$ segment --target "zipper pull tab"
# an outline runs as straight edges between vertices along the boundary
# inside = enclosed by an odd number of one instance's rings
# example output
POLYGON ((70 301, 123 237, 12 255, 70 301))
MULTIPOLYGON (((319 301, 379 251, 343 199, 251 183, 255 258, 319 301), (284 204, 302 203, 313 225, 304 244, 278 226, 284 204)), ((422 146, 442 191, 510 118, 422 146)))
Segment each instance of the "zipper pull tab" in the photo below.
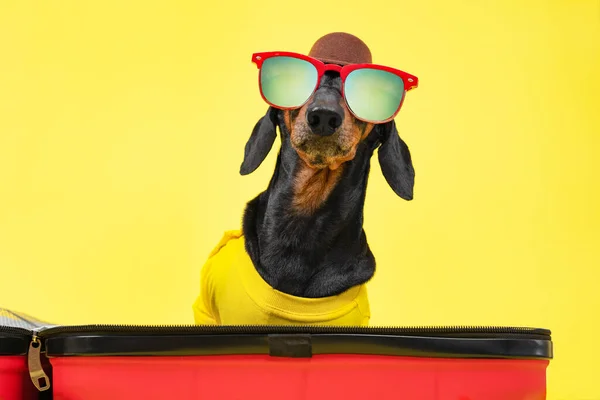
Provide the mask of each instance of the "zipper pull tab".
POLYGON ((42 345, 38 337, 34 335, 31 340, 28 352, 28 366, 30 377, 35 387, 40 391, 47 391, 50 387, 50 381, 46 373, 44 372, 41 361, 41 349, 42 345))

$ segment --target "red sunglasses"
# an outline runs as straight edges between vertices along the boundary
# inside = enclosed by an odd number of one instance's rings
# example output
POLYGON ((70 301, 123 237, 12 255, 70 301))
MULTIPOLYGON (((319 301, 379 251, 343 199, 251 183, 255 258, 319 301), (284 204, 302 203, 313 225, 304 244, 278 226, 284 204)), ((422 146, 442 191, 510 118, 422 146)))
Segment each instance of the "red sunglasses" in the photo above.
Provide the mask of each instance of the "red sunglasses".
POLYGON ((353 64, 342 66, 335 64, 327 64, 314 58, 293 52, 261 52, 252 54, 252 60, 259 69, 259 86, 261 95, 265 102, 278 109, 296 109, 305 105, 320 85, 322 76, 328 71, 339 72, 342 82, 342 94, 349 109, 356 118, 369 123, 384 123, 393 119, 399 112, 404 100, 406 92, 418 87, 418 77, 393 68, 372 64, 353 64))

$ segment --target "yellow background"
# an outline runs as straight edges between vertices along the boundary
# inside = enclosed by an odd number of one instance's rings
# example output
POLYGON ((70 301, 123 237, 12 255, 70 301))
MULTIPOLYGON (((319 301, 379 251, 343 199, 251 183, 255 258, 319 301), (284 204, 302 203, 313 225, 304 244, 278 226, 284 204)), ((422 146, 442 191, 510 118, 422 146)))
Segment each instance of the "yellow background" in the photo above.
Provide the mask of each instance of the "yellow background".
POLYGON ((375 62, 397 67, 420 77, 420 88, 410 93, 397 120, 399 131, 411 149, 417 174, 414 201, 405 203, 385 185, 375 157, 367 196, 365 230, 378 262, 378 273, 369 285, 374 325, 527 325, 553 329, 556 356, 549 369, 549 399, 600 399, 599 293, 600 225, 600 3, 596 1, 354 1, 336 2, 263 0, 259 2, 145 1, 47 1, 0 0, 0 305, 60 323, 191 323, 200 266, 224 230, 238 228, 244 203, 266 187, 275 162, 275 150, 257 172, 245 178, 238 175, 246 139, 266 108, 257 89, 257 69, 249 62, 252 51, 285 50, 305 52, 321 34, 341 30, 356 34, 370 45, 375 62))

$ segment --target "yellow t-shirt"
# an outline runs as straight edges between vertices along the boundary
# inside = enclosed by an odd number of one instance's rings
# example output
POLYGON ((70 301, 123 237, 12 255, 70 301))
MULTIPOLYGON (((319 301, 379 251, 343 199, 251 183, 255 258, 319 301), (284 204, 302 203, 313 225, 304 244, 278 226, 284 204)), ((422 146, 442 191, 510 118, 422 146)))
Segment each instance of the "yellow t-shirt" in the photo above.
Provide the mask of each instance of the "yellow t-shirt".
POLYGON ((258 273, 245 250, 243 234, 239 231, 228 231, 210 254, 201 271, 200 286, 200 294, 193 306, 195 324, 232 325, 300 325, 367 326, 370 318, 370 311, 365 284, 356 286, 338 295, 324 298, 303 298, 292 296, 276 290, 266 283, 258 273))

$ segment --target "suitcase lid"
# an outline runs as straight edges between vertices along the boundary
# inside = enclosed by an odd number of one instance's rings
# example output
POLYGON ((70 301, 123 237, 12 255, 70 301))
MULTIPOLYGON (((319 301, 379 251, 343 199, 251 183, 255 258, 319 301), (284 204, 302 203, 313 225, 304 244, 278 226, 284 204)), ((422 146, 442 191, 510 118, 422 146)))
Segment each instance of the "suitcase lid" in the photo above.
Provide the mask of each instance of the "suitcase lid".
POLYGON ((551 332, 545 329, 517 327, 328 327, 306 326, 218 326, 201 325, 179 326, 98 325, 58 326, 40 331, 38 335, 44 342, 46 355, 50 357, 71 356, 162 356, 258 354, 289 357, 310 357, 317 354, 357 354, 425 357, 468 358, 552 359, 553 355, 551 332))

